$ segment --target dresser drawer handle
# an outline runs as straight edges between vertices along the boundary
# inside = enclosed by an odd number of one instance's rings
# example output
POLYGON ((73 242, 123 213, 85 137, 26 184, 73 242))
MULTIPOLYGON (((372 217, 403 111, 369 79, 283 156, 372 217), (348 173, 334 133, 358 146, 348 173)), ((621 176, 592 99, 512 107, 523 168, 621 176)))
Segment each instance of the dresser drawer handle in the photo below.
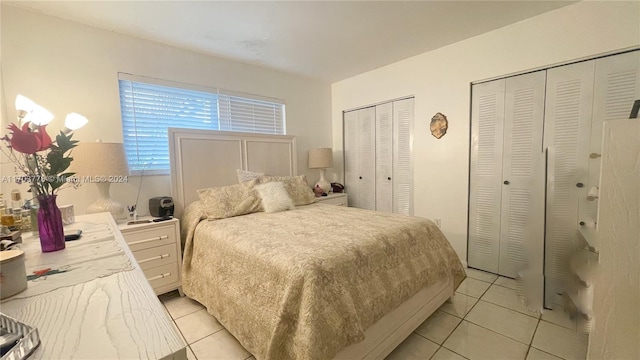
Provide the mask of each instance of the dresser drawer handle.
POLYGON ((154 238, 145 239, 128 243, 130 245, 135 245, 143 243, 151 242, 155 241, 168 239, 168 236, 166 235, 161 235, 163 236, 152 237, 154 238))
POLYGON ((172 275, 170 274, 172 273, 165 273, 151 278, 147 278, 148 281, 152 281, 164 278, 172 275))
POLYGON ((160 255, 146 259, 140 260, 137 262, 140 264, 151 261, 156 260, 157 260, 170 257, 170 254, 163 254, 161 255, 160 255))

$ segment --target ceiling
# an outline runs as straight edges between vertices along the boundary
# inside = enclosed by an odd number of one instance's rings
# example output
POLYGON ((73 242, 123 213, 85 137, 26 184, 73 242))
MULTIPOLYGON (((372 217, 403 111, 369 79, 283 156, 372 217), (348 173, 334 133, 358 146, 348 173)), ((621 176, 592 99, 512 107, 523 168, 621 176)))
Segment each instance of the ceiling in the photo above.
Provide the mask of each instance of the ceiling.
POLYGON ((60 1, 2 1, 6 4, 128 35, 155 41, 202 53, 259 65, 333 82, 459 41, 568 5, 571 1, 300 1, 60 1))

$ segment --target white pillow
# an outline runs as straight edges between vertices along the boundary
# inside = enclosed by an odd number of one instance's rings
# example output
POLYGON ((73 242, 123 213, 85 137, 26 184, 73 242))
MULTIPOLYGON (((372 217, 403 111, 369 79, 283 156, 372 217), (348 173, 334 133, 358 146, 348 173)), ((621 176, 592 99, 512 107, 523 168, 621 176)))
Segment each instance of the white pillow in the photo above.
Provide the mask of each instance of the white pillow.
POLYGON ((265 175, 264 173, 253 172, 239 169, 236 170, 237 174, 238 183, 240 183, 247 182, 252 180, 257 179, 265 175))
POLYGON ((255 188, 262 200, 262 207, 266 213, 272 213, 294 209, 295 209, 294 204, 282 182, 271 182, 255 186, 255 188))

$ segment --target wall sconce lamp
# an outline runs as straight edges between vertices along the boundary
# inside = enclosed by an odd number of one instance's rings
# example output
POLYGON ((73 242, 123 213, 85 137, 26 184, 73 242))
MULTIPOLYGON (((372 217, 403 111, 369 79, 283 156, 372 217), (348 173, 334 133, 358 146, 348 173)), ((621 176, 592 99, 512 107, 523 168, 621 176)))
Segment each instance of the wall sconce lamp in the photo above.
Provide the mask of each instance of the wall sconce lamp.
MULTIPOLYGON (((37 104, 30 99, 20 94, 16 98, 15 105, 17 112, 17 116, 19 123, 30 122, 30 128, 33 130, 40 126, 47 125, 54 119, 54 115, 49 111, 43 107, 37 104)), ((88 123, 88 119, 80 114, 74 113, 68 113, 65 119, 65 125, 62 131, 66 134, 79 129, 88 123)))

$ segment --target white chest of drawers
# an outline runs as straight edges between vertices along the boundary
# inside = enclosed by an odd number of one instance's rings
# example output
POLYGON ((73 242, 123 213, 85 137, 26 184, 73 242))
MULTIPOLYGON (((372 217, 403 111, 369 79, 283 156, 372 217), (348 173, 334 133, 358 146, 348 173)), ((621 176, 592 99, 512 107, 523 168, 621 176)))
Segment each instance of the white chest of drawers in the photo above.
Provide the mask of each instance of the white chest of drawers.
POLYGON ((129 225, 125 222, 118 225, 125 240, 156 294, 162 294, 177 289, 182 296, 181 279, 181 246, 179 228, 179 220, 174 218, 166 221, 129 225))

